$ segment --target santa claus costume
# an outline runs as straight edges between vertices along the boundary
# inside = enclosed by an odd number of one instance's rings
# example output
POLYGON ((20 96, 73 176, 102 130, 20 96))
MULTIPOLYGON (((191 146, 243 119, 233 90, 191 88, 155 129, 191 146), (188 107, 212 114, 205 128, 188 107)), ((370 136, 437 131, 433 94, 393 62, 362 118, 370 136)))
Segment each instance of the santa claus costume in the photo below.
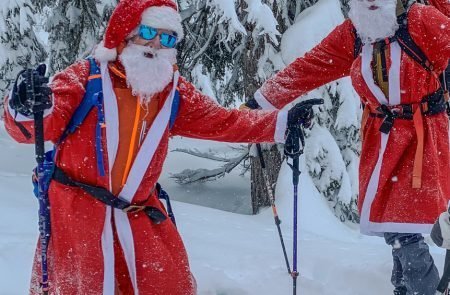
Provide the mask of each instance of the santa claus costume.
MULTIPOLYGON (((350 76, 354 87, 360 97, 365 110, 362 125, 362 146, 359 171, 359 195, 358 204, 361 220, 360 228, 362 233, 370 235, 385 235, 387 242, 405 248, 422 248, 426 250, 422 262, 416 259, 397 261, 394 254, 394 263, 403 264, 397 286, 408 286, 408 294, 434 294, 433 288, 437 283, 437 272, 421 236, 413 234, 429 233, 436 218, 446 207, 450 198, 450 178, 449 131, 448 117, 444 109, 435 114, 426 113, 422 104, 442 89, 438 77, 447 66, 450 55, 450 19, 434 7, 417 4, 406 6, 401 1, 351 0, 349 18, 332 31, 320 44, 292 63, 265 83, 255 94, 255 98, 261 107, 268 109, 280 108, 309 91, 339 78, 350 76), (392 38, 399 27, 397 19, 400 15, 404 16, 409 34, 431 63, 431 71, 427 70, 402 49, 397 39, 392 38), (384 111, 394 115, 393 124, 390 128, 379 128, 387 121, 384 111), (354 53, 358 39, 362 44, 358 55, 354 53), (409 118, 397 111, 405 112, 410 107, 409 118), (418 273, 418 277, 411 277, 414 270, 418 273)), ((448 7, 448 1, 434 0, 443 7, 448 7)), ((412 251, 411 256, 421 253, 412 251)))
MULTIPOLYGON (((177 135, 194 138, 232 142, 283 142, 287 119, 287 112, 270 111, 228 110, 221 107, 200 92, 182 77, 171 63, 158 63, 158 68, 149 76, 133 74, 133 78, 127 76, 127 70, 134 71, 135 62, 128 54, 136 54, 128 41, 140 24, 173 31, 180 40, 183 36, 180 17, 175 3, 170 0, 122 0, 117 6, 109 22, 103 41, 93 53, 100 68, 103 93, 102 107, 105 119, 101 127, 101 155, 96 154, 96 130, 99 120, 99 112, 92 111, 77 130, 66 138, 58 147, 56 166, 73 180, 93 186, 104 188, 131 204, 155 207, 166 214, 163 206, 158 199, 155 187, 167 154, 169 137, 177 135), (179 97, 178 113, 173 126, 169 128, 172 102, 176 93, 179 97), (104 173, 97 168, 99 160, 104 162, 104 173)), ((79 294, 192 295, 196 293, 196 287, 189 268, 188 258, 180 236, 170 218, 156 225, 143 211, 128 213, 106 205, 79 188, 52 181, 49 190, 49 197, 51 208, 51 238, 48 251, 50 294, 79 294)), ((72 65, 54 77, 51 83, 53 107, 46 112, 44 120, 45 139, 57 142, 84 96, 89 75, 89 61, 83 60, 72 65)), ((32 133, 34 121, 7 108, 5 120, 6 127, 11 136, 20 142, 32 143, 34 139, 27 139, 16 125, 17 121, 32 133)), ((32 277, 30 294, 39 294, 40 266, 37 254, 32 277)), ((142 52, 140 57, 164 59, 165 49, 142 52)), ((173 55, 168 60, 173 62, 173 55)))

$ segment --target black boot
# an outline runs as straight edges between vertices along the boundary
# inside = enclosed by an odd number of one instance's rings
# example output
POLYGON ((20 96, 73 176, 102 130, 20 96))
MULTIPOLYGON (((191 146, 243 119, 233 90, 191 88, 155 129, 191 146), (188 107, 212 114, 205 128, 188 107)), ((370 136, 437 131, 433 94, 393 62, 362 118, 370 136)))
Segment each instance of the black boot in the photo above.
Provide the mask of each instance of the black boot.
POLYGON ((407 290, 405 286, 400 286, 402 287, 396 287, 394 290, 394 295, 405 295, 407 294, 407 290))

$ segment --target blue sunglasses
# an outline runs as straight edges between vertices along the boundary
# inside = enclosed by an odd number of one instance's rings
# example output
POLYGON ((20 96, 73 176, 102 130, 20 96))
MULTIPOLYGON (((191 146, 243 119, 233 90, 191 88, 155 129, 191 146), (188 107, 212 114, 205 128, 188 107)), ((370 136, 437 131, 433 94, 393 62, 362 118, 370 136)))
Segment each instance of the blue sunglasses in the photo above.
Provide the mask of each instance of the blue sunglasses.
MULTIPOLYGON (((155 39, 158 34, 158 30, 155 28, 148 26, 144 25, 140 25, 139 28, 139 34, 140 38, 144 39, 149 41, 155 39)), ((160 44, 165 47, 170 48, 174 48, 176 44, 177 40, 176 32, 172 35, 167 33, 161 33, 159 34, 160 38, 160 44)))

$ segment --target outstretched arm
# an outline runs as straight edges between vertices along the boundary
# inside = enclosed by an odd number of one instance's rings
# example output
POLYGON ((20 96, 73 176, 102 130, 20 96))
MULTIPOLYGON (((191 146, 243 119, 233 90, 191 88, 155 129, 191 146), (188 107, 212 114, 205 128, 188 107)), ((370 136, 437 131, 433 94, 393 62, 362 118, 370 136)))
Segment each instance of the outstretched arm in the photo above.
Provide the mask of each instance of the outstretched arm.
POLYGON ((180 78, 179 84, 180 100, 179 114, 171 131, 171 135, 179 135, 193 138, 204 139, 228 142, 246 142, 250 143, 267 142, 284 142, 284 138, 287 124, 287 111, 268 111, 236 110, 238 109, 229 110, 220 106, 210 98, 199 92, 191 83, 187 82, 184 78, 180 78))
MULTIPOLYGON (((354 47, 355 37, 353 33, 353 26, 348 19, 332 31, 324 40, 302 57, 298 58, 284 69, 263 84, 261 88, 255 93, 255 98, 259 105, 264 109, 281 108, 294 100, 298 97, 318 87, 335 80, 349 75, 354 58, 354 47)), ((299 42, 301 42, 301 36, 299 36, 299 42)))

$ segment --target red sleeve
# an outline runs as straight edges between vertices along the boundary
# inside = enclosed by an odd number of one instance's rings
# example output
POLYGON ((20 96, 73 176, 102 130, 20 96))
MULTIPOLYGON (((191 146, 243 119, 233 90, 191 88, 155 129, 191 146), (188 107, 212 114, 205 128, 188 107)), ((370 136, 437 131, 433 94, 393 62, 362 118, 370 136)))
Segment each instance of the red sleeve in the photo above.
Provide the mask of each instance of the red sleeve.
POLYGON ((450 58, 450 19, 432 6, 426 6, 418 4, 415 4, 411 9, 408 19, 409 28, 411 36, 417 44, 424 52, 430 61, 436 68, 441 70, 445 69, 450 58))
POLYGON ((450 17, 450 1, 446 0, 429 0, 430 4, 435 7, 442 13, 445 15, 445 16, 450 17))
MULTIPOLYGON (((255 98, 263 108, 281 108, 297 98, 318 87, 335 80, 349 75, 351 66, 354 59, 354 45, 355 39, 353 31, 353 26, 349 20, 347 20, 335 28, 329 35, 310 51, 306 53, 303 57, 298 58, 284 69, 263 84, 261 88, 255 93, 255 98)), ((299 42, 301 42, 301 36, 299 36, 299 42)))
POLYGON ((248 143, 269 142, 284 142, 284 136, 286 128, 287 118, 287 111, 267 111, 227 109, 219 105, 210 98, 199 92, 191 83, 187 82, 184 78, 180 78, 179 83, 180 102, 179 111, 174 125, 171 130, 171 134, 201 139, 213 140, 227 142, 244 142, 248 143))
MULTIPOLYGON (((85 91, 85 87, 89 73, 89 61, 83 60, 72 65, 63 71, 55 75, 50 84, 52 91, 53 107, 44 113, 44 135, 46 141, 57 141, 64 131, 74 112, 84 96, 85 91)), ((5 99, 5 127, 9 134, 17 141, 23 143, 34 143, 34 122, 32 118, 28 118, 15 112, 8 107, 8 98, 5 99), (27 138, 17 125, 22 124, 33 137, 27 138)))

